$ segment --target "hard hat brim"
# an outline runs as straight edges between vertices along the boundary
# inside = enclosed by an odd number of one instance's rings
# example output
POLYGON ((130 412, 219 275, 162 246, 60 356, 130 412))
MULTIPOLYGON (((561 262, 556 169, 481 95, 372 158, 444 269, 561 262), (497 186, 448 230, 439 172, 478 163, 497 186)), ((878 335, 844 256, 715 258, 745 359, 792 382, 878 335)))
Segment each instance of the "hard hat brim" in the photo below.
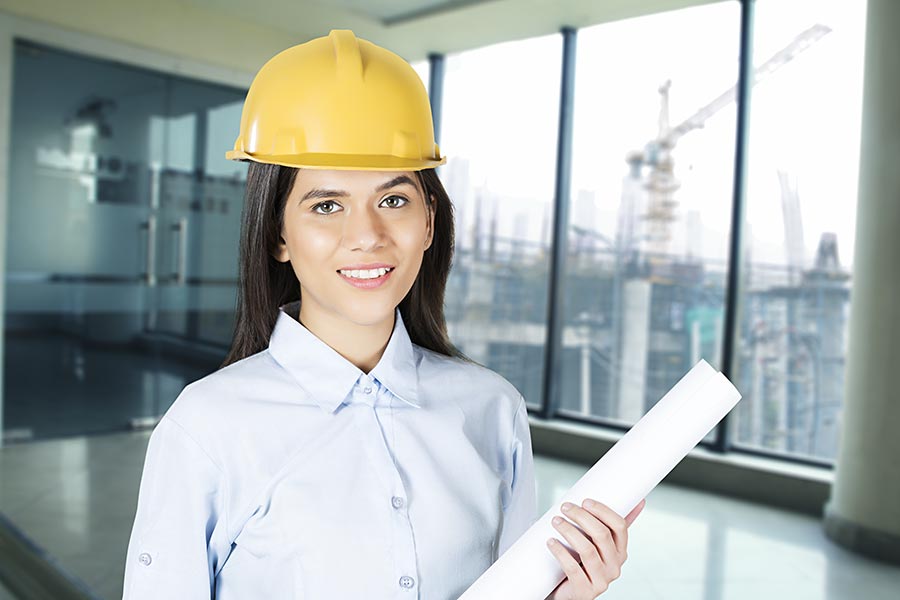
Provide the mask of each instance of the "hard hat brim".
POLYGON ((294 155, 255 155, 239 150, 228 150, 224 156, 230 160, 249 160, 260 163, 271 164, 297 168, 332 170, 410 171, 420 170, 437 167, 446 163, 446 156, 438 159, 413 159, 387 155, 366 155, 322 153, 310 153, 294 155))

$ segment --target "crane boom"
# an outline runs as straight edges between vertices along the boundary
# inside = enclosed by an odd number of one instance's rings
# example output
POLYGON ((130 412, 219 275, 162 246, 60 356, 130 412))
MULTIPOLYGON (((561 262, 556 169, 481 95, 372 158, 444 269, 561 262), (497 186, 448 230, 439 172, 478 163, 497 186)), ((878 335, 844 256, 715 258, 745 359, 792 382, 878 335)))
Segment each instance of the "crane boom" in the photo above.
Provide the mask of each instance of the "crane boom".
MULTIPOLYGON (((800 34, 787 46, 775 54, 764 63, 754 70, 752 84, 757 83, 780 68, 831 31, 830 27, 820 24, 816 24, 800 34)), ((672 128, 657 142, 668 147, 674 147, 678 139, 693 129, 702 128, 705 122, 716 113, 735 100, 736 94, 736 84, 721 94, 678 125, 672 128)))
MULTIPOLYGON (((679 139, 692 130, 702 128, 711 117, 736 99, 736 85, 722 93, 675 127, 669 127, 669 94, 671 81, 666 81, 659 88, 661 99, 658 134, 639 151, 629 153, 625 159, 631 166, 631 177, 642 178, 642 166, 649 166, 649 172, 644 180, 644 186, 649 192, 646 206, 641 217, 647 223, 646 246, 650 253, 659 256, 666 254, 670 235, 670 225, 675 219, 676 200, 673 195, 681 185, 675 176, 673 151, 679 139)), ((817 24, 798 34, 787 46, 777 52, 753 71, 751 85, 754 85, 788 63, 831 31, 828 26, 817 24)), ((631 239, 635 236, 625 236, 631 239)))

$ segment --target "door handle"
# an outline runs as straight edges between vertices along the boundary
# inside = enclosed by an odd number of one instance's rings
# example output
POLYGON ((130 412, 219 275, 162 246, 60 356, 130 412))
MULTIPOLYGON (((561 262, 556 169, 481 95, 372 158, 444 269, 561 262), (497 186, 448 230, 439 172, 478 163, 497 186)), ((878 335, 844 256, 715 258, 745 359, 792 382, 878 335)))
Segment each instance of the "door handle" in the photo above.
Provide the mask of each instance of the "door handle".
POLYGON ((147 220, 140 223, 138 227, 140 231, 146 231, 145 253, 145 270, 142 274, 142 279, 147 286, 154 286, 157 284, 156 271, 156 241, 157 219, 156 215, 150 215, 147 220))
POLYGON ((171 231, 176 232, 176 243, 174 271, 172 277, 178 285, 185 285, 187 276, 187 259, 188 237, 188 224, 187 217, 182 217, 171 225, 171 231))

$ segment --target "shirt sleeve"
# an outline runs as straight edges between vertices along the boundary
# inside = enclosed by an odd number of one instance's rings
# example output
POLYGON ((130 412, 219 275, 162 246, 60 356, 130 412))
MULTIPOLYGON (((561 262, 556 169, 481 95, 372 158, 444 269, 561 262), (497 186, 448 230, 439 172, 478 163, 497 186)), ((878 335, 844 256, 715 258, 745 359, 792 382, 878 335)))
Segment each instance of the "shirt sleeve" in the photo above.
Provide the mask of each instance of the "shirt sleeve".
POLYGON ((230 549, 227 539, 227 523, 224 512, 225 479, 221 470, 179 423, 165 415, 154 430, 149 440, 143 469, 135 518, 127 551, 123 600, 171 598, 211 599, 215 597, 214 576, 230 549))
POLYGON ((524 399, 520 394, 520 399, 514 419, 513 438, 511 450, 511 462, 510 487, 503 506, 503 522, 498 544, 498 558, 537 520, 536 490, 531 439, 527 411, 524 399))

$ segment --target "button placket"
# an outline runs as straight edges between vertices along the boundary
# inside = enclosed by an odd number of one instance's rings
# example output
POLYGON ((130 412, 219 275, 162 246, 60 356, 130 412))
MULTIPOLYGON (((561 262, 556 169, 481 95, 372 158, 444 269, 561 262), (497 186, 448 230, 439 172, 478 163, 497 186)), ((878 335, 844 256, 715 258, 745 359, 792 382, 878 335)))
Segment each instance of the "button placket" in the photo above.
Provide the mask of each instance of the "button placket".
POLYGON ((394 547, 396 554, 394 562, 400 587, 407 590, 415 587, 415 579, 417 564, 414 535, 407 510, 402 510, 406 505, 407 494, 390 446, 388 433, 382 423, 382 416, 386 413, 378 411, 374 402, 370 404, 367 402, 362 405, 358 405, 354 411, 354 423, 363 431, 368 455, 375 471, 383 483, 391 503, 392 511, 394 547))
POLYGON ((374 407, 377 397, 375 383, 371 377, 361 375, 354 387, 353 394, 357 401, 370 406, 374 407))
POLYGON ((363 393, 367 395, 372 394, 373 390, 373 382, 371 376, 365 376, 361 382, 362 388, 363 393))

